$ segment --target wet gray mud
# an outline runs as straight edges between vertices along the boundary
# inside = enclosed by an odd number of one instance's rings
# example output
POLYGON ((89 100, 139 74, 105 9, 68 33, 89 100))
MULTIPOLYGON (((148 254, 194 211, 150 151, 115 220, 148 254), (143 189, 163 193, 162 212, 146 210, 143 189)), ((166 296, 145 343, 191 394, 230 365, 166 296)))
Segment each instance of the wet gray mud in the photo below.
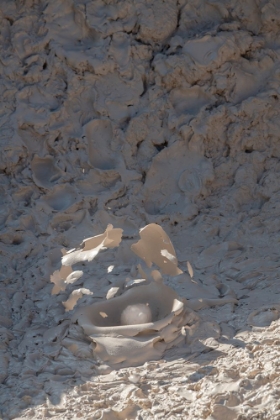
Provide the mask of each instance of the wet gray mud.
MULTIPOLYGON (((0 136, 0 417, 4 419, 133 419, 280 419, 279 344, 279 264, 280 166, 279 119, 280 6, 278 0, 211 0, 167 1, 0 0, 0 136), (73 317, 74 312, 88 306, 121 299, 144 285, 140 280, 169 288, 194 316, 191 322, 178 321, 180 341, 165 347, 168 333, 157 343, 160 353, 117 367, 95 350, 98 346, 73 317), (177 257, 170 247, 162 248, 163 254, 151 260, 153 234, 145 247, 139 245, 139 230, 150 224, 161 226, 172 242, 177 257), (109 224, 122 231, 122 245, 103 250, 83 240, 104 234, 109 224), (81 242, 92 259, 75 261, 81 242), (75 268, 60 265, 70 257, 75 268)), ((159 319, 152 314, 152 324, 159 319)))

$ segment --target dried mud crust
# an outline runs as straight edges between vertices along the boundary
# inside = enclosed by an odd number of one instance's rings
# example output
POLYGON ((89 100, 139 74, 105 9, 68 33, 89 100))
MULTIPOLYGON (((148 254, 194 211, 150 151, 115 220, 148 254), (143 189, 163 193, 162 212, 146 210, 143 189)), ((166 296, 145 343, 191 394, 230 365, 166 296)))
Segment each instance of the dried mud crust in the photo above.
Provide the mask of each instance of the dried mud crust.
POLYGON ((269 328, 237 334, 234 341, 219 345, 217 341, 209 342, 203 353, 196 356, 192 356, 190 360, 178 351, 167 360, 146 363, 143 367, 123 369, 105 376, 97 377, 90 382, 77 386, 62 396, 60 404, 47 403, 27 410, 21 414, 21 418, 41 419, 45 416, 67 419, 78 418, 99 419, 104 418, 121 419, 132 418, 139 419, 164 418, 223 419, 277 419, 280 414, 280 407, 279 403, 280 387, 279 341, 280 325, 279 321, 274 321, 269 328))

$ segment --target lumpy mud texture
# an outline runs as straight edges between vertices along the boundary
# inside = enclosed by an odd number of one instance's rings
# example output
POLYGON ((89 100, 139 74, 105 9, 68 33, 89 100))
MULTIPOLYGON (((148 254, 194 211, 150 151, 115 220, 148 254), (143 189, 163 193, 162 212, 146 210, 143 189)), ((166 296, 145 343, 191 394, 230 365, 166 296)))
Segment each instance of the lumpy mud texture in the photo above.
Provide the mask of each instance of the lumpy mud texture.
MULTIPOLYGON (((0 6, 0 145, 0 417, 4 419, 80 418, 95 419, 279 419, 280 371, 279 356, 280 313, 279 309, 280 123, 280 3, 276 0, 149 0, 50 0, 2 0, 0 6), (161 279, 188 303, 201 321, 188 346, 186 338, 156 361, 150 360, 139 366, 113 370, 95 358, 96 348, 79 325, 71 322, 73 310, 106 300, 116 299, 140 279, 161 279), (132 252, 131 245, 139 242, 139 230, 152 223, 160 225, 172 240, 180 272, 170 274, 174 260, 170 247, 154 259, 138 247, 140 255, 132 252), (122 245, 103 252, 105 236, 98 243, 100 253, 82 241, 103 234, 109 224, 123 231, 122 245), (166 260, 166 273, 156 264, 166 260), (79 249, 81 242, 86 249, 81 260, 79 249), (152 265, 140 263, 141 255, 152 265)), ((186 326, 179 331, 184 338, 190 331, 186 326)), ((111 240, 118 242, 119 232, 111 240)), ((161 341, 155 344, 161 353, 161 341)))

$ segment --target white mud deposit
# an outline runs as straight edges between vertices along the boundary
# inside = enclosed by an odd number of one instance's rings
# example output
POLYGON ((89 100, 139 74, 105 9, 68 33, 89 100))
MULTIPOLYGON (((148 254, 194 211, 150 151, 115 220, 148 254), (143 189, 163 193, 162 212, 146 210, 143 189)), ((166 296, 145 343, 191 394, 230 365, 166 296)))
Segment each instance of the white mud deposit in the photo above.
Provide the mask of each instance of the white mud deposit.
MULTIPOLYGON (((1 0, 0 5, 0 136, 0 418, 5 419, 104 419, 204 419, 215 420, 280 419, 280 374, 279 241, 280 221, 280 3, 276 0, 107 0, 1 0), (110 347, 112 357, 117 346, 112 336, 96 336, 96 344, 72 315, 86 307, 117 301, 151 285, 167 287, 196 319, 175 330, 181 341, 169 349, 164 337, 147 347, 148 332, 138 338, 151 352, 160 349, 159 357, 143 352, 143 363, 128 352, 116 370, 107 358, 98 357, 98 349, 110 347), (159 233, 157 225, 163 227, 167 237, 159 233), (162 240, 158 249, 153 242, 162 240)), ((145 328, 143 323, 116 327, 145 328)), ((108 312, 100 310, 104 323, 108 312)), ((121 310, 132 304, 128 299, 121 310)))

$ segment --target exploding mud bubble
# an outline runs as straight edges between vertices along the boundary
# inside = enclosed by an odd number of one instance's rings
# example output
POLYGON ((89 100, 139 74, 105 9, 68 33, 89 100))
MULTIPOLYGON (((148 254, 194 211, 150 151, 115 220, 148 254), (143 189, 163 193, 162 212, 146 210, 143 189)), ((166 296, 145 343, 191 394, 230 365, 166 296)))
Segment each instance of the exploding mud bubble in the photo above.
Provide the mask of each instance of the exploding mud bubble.
MULTIPOLYGON (((142 228, 139 232, 141 239, 130 247, 130 253, 145 262, 146 269, 139 264, 129 271, 134 274, 132 279, 119 278, 120 271, 114 276, 115 265, 119 262, 107 259, 107 276, 109 275, 114 286, 107 291, 106 298, 99 301, 93 300, 95 284, 92 280, 86 283, 91 290, 81 287, 71 292, 68 299, 62 302, 67 312, 74 310, 71 316, 72 325, 78 325, 82 330, 86 338, 91 341, 94 356, 113 369, 131 366, 138 366, 150 360, 156 360, 162 358, 165 352, 180 343, 189 346, 201 336, 202 331, 209 330, 209 323, 204 324, 195 311, 199 309, 213 306, 238 303, 229 287, 222 296, 218 297, 208 293, 192 279, 190 275, 179 268, 176 253, 172 243, 165 231, 157 224, 152 223, 142 228), (164 282, 171 278, 175 280, 174 287, 178 279, 187 284, 191 299, 186 299, 164 282)), ((78 263, 91 261, 108 248, 112 249, 121 247, 122 237, 122 229, 108 225, 104 233, 84 240, 79 248, 68 251, 63 250, 62 263, 61 269, 56 271, 50 278, 54 285, 52 293, 57 294, 67 292, 68 287, 78 281, 83 281, 83 271, 73 271, 72 266, 78 263)), ((66 342, 71 342, 70 350, 74 348, 81 356, 83 352, 80 341, 70 334, 66 342)), ((185 267, 193 274, 190 263, 185 267)))

